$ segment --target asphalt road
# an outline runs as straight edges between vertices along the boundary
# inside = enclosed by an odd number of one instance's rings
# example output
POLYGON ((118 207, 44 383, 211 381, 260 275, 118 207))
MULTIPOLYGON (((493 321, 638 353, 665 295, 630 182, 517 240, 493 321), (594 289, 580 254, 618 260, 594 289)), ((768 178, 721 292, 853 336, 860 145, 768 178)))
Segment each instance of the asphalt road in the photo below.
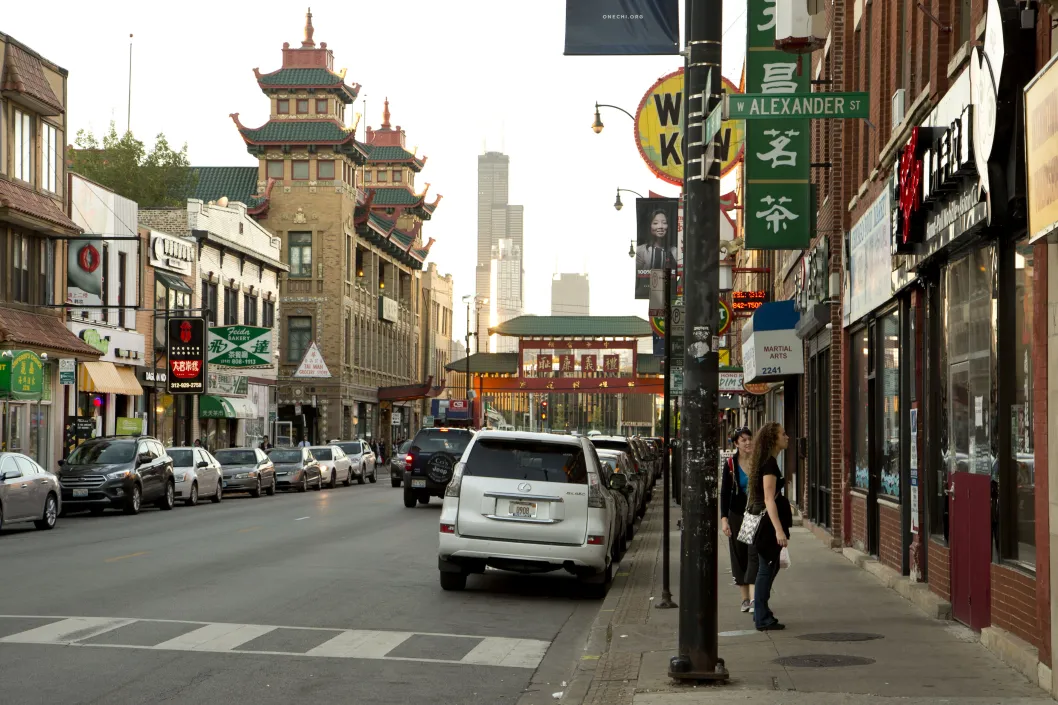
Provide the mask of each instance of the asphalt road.
POLYGON ((425 704, 544 702, 556 690, 601 602, 586 598, 574 580, 562 575, 525 577, 494 573, 471 577, 465 593, 445 593, 439 588, 436 557, 439 499, 411 510, 403 508, 401 493, 382 476, 378 484, 254 499, 230 495, 219 505, 180 506, 168 513, 153 508, 133 518, 111 511, 97 518, 83 513, 62 518, 53 532, 8 528, 0 536, 0 704, 111 703, 294 704, 298 703, 425 704))

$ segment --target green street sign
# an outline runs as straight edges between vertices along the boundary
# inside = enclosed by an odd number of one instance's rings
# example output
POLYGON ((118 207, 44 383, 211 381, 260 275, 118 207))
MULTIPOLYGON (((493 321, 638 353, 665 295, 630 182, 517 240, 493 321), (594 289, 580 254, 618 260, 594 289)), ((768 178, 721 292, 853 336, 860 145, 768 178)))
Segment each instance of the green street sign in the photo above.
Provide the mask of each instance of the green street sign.
POLYGON ((721 102, 713 109, 707 118, 705 128, 704 139, 708 141, 713 139, 718 133, 721 127, 723 121, 722 117, 723 111, 722 109, 723 103, 721 102))
POLYGON ((755 119, 778 118, 782 119, 813 118, 857 119, 869 117, 869 94, 865 92, 847 92, 841 93, 785 94, 759 93, 724 96, 727 112, 726 119, 750 120, 755 119))
POLYGON ((208 364, 235 368, 272 367, 272 329, 240 325, 230 326, 210 327, 208 335, 208 364))

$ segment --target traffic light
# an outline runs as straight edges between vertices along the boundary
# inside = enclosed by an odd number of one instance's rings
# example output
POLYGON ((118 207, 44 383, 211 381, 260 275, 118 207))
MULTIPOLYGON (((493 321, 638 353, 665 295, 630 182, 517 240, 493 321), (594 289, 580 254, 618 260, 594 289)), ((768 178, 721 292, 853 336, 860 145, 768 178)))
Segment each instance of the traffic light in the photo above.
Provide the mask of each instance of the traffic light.
POLYGON ((547 416, 548 402, 545 400, 541 402, 541 411, 540 416, 541 420, 546 420, 547 416))

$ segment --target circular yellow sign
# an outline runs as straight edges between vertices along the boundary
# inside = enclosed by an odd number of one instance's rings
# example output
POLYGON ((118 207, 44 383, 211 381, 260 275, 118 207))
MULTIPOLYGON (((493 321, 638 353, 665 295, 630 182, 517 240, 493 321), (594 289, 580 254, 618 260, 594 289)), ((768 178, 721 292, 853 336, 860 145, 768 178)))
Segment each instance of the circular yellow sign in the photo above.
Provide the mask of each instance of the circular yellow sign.
MULTIPOLYGON (((657 80, 645 94, 638 107, 635 118, 635 129, 637 146, 643 159, 658 178, 674 185, 682 186, 684 175, 683 159, 684 155, 684 135, 683 130, 684 110, 683 97, 684 77, 682 68, 657 80)), ((721 176, 727 175, 742 158, 745 144, 745 121, 729 120, 723 122, 720 131, 719 155, 721 176)), ((727 79, 722 77, 722 89, 725 94, 739 93, 737 86, 727 79)))

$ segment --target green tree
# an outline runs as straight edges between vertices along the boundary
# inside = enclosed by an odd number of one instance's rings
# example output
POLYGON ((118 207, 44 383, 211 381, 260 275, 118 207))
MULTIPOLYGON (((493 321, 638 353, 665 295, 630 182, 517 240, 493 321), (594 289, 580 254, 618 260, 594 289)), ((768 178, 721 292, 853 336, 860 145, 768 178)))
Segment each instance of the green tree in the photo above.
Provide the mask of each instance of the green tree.
POLYGON ((114 122, 110 122, 109 130, 102 138, 102 145, 92 131, 80 130, 76 133, 75 146, 69 152, 69 163, 71 171, 82 175, 145 207, 182 206, 193 193, 197 184, 197 175, 190 167, 186 142, 179 151, 174 151, 163 133, 159 133, 150 151, 130 131, 118 136, 114 122))

